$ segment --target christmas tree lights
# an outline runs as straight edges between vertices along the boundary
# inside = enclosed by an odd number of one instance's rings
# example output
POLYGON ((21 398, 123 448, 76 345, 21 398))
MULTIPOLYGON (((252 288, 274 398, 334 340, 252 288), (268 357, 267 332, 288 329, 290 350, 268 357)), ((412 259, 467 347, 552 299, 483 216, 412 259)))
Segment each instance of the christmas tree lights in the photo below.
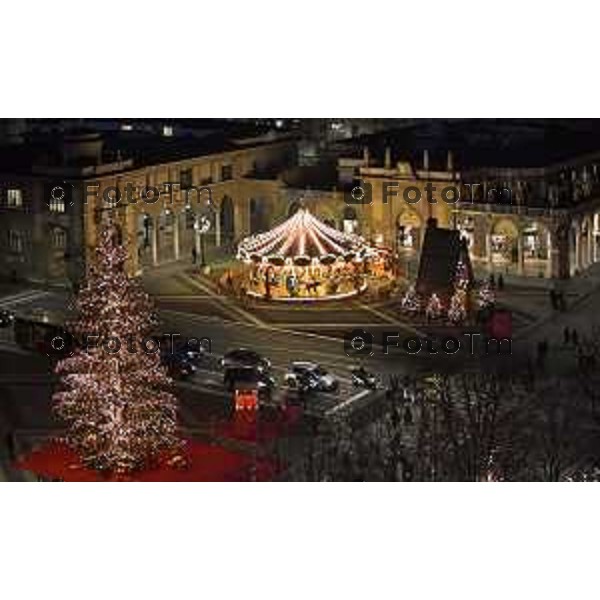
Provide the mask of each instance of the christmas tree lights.
POLYGON ((451 298, 450 305, 448 312, 448 317, 451 322, 456 325, 461 323, 465 320, 467 315, 466 306, 467 295, 464 289, 457 289, 451 298))
POLYGON ((426 318, 429 320, 437 319, 441 317, 443 313, 443 307, 442 303, 440 299, 436 293, 432 293, 426 308, 426 318))
POLYGON ((146 351, 140 343, 151 333, 153 307, 150 299, 137 282, 129 278, 124 269, 127 252, 119 242, 117 228, 110 224, 102 230, 96 253, 96 260, 75 301, 77 316, 67 327, 77 340, 89 340, 83 347, 79 344, 73 354, 57 363, 56 372, 61 378, 61 389, 53 395, 55 413, 69 426, 65 440, 78 454, 84 465, 99 470, 121 473, 145 468, 161 455, 177 456, 182 446, 176 432, 177 402, 169 390, 171 382, 160 362, 159 354, 146 351))
POLYGON ((484 281, 478 292, 478 307, 482 309, 492 308, 495 303, 495 295, 494 291, 492 287, 488 281, 484 281))
POLYGON ((421 302, 414 285, 411 285, 408 289, 402 300, 401 306, 403 310, 408 313, 413 315, 419 312, 421 304, 421 302))
POLYGON ((456 267, 455 275, 454 280, 454 285, 455 289, 465 289, 469 286, 470 280, 468 271, 467 266, 463 260, 458 260, 456 267))

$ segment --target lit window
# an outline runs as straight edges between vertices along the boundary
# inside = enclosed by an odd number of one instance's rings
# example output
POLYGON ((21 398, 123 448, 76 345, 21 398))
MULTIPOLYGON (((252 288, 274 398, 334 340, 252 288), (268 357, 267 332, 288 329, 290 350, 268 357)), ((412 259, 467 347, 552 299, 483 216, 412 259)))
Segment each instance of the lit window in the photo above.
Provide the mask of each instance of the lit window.
POLYGON ((55 228, 52 232, 52 245, 54 249, 61 250, 65 250, 67 243, 67 238, 66 231, 61 228, 55 228))
POLYGON ((233 170, 232 165, 223 165, 221 168, 221 177, 222 181, 224 181, 231 180, 233 176, 233 170))
POLYGON ((166 125, 164 126, 163 127, 163 136, 169 137, 173 136, 173 127, 171 126, 166 125))
POLYGON ((23 199, 22 190, 16 188, 8 189, 7 194, 7 207, 22 207, 23 203, 23 199))
POLYGON ((24 235, 22 231, 12 230, 8 230, 8 244, 9 248, 12 252, 21 253, 23 252, 24 244, 24 235))
POLYGON ((193 174, 191 168, 184 168, 186 169, 181 169, 180 174, 180 186, 182 190, 190 189, 193 185, 193 174))
POLYGON ((49 211, 56 213, 65 213, 66 210, 65 199, 64 195, 60 196, 56 196, 52 195, 49 200, 49 211))
POLYGON ((175 221, 175 217, 173 213, 169 210, 167 210, 164 215, 164 222, 165 226, 169 227, 173 226, 175 221))

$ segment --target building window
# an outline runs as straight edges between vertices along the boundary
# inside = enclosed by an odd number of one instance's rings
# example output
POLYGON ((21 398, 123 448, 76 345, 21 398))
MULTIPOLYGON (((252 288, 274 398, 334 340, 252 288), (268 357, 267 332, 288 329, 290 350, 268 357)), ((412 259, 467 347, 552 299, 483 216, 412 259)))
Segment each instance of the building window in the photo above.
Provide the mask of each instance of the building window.
POLYGON ((61 228, 55 228, 52 232, 52 247, 57 250, 65 250, 67 245, 67 235, 65 230, 61 228))
POLYGON ((172 137, 174 132, 173 129, 173 127, 168 125, 164 125, 163 128, 162 133, 163 131, 163 136, 168 137, 172 137))
POLYGON ((17 188, 11 188, 7 190, 7 206, 13 208, 18 208, 23 206, 23 197, 22 190, 17 188))
POLYGON ((191 188, 193 184, 192 170, 190 167, 185 169, 181 169, 180 174, 180 186, 182 190, 186 190, 191 188))
POLYGON ((221 180, 224 181, 231 180, 233 177, 233 170, 232 165, 223 165, 221 168, 221 180))
POLYGON ((15 253, 22 253, 24 248, 24 235, 22 231, 12 230, 8 230, 8 245, 10 250, 15 253))
POLYGON ((49 208, 50 212, 57 213, 65 213, 66 210, 65 199, 64 195, 58 196, 51 195, 49 202, 49 208))
POLYGON ((171 211, 167 210, 164 215, 164 225, 169 228, 173 227, 174 223, 175 223, 175 217, 173 213, 171 211))
POLYGON ((194 212, 190 209, 185 211, 185 220, 186 228, 190 230, 194 228, 194 225, 196 220, 196 216, 194 212))

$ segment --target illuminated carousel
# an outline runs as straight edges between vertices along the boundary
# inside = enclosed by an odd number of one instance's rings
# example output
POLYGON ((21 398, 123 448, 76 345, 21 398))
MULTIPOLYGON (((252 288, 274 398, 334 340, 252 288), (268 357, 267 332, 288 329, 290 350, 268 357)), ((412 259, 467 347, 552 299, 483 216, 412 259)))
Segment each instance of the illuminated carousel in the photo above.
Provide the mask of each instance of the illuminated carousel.
POLYGON ((244 262, 245 291, 248 295, 264 299, 285 301, 328 300, 345 298, 357 295, 366 289, 370 278, 385 275, 387 264, 387 252, 370 246, 358 235, 341 232, 325 224, 302 207, 291 218, 268 232, 245 238, 238 247, 238 259, 244 262))

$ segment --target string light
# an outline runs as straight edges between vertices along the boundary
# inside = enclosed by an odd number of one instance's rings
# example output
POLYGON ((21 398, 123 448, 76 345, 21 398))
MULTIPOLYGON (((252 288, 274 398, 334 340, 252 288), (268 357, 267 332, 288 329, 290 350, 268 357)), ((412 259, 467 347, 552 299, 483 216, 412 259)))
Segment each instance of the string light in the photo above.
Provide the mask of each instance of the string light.
POLYGON ((238 247, 238 258, 247 261, 251 261, 253 256, 266 257, 270 255, 304 257, 324 257, 328 255, 345 255, 351 252, 357 253, 366 248, 365 239, 355 234, 346 234, 338 231, 322 222, 305 209, 300 209, 292 217, 269 232, 245 238, 238 247))

